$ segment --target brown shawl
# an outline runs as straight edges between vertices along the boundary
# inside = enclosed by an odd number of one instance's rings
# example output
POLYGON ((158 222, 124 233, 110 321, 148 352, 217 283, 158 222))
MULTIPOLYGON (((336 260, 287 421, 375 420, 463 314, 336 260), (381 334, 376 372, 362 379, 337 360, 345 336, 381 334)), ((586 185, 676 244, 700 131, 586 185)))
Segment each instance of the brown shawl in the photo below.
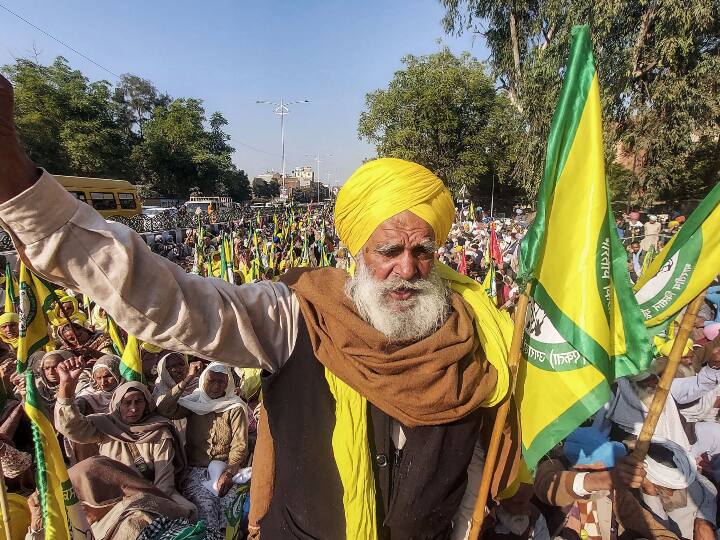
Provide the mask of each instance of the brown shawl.
MULTIPOLYGON (((469 310, 457 295, 453 295, 453 315, 437 334, 404 348, 390 346, 385 337, 361 319, 344 293, 344 286, 347 275, 343 270, 325 269, 292 269, 280 279, 297 294, 317 358, 334 373, 386 413, 409 426, 444 423, 431 418, 449 418, 445 423, 458 419, 478 408, 496 381, 496 372, 481 355, 469 310), (479 361, 471 361, 474 355, 479 361)), ((266 413, 262 408, 258 424, 256 448, 253 457, 253 480, 250 494, 249 539, 258 540, 261 536, 259 522, 269 509, 274 487, 275 453, 266 413)), ((491 485, 491 493, 494 497, 516 477, 520 456, 520 436, 517 409, 513 402, 502 435, 498 458, 491 485)), ((480 436, 484 448, 488 448, 497 408, 486 409, 480 436)))
POLYGON ((312 271, 288 273, 284 280, 296 294, 309 332, 313 349, 318 360, 333 373, 386 413, 409 427, 445 424, 461 419, 483 405, 496 384, 497 374, 484 355, 475 332, 472 312, 458 294, 452 294, 452 313, 442 327, 431 335, 417 342, 405 345, 391 344, 385 336, 362 319, 344 292, 347 273, 339 269, 324 268, 312 271))
POLYGON ((133 468, 104 456, 93 456, 68 469, 68 474, 77 495, 83 504, 94 509, 95 517, 103 516, 91 526, 96 538, 137 538, 141 529, 158 517, 164 516, 170 519, 186 517, 188 513, 149 481, 141 477, 133 468))
POLYGON ((88 415, 87 419, 93 424, 98 431, 117 441, 130 444, 147 443, 158 443, 162 440, 168 438, 174 438, 176 472, 183 471, 186 465, 186 458, 181 440, 172 421, 154 413, 155 405, 149 391, 146 386, 138 382, 126 382, 115 389, 109 407, 109 413, 88 415), (125 394, 131 391, 141 391, 146 399, 146 416, 139 422, 135 424, 127 424, 122 421, 119 411, 120 402, 125 394))

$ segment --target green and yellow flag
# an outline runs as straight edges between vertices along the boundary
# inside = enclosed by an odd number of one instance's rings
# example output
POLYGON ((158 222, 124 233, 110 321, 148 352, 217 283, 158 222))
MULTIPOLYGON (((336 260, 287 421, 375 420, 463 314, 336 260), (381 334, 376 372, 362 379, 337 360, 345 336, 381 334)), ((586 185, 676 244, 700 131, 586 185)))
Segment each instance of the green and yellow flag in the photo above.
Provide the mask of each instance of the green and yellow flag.
POLYGON ((37 474, 36 482, 40 498, 45 538, 60 539, 85 538, 89 528, 82 516, 81 509, 70 482, 54 428, 43 411, 43 407, 38 397, 32 370, 25 370, 29 356, 48 342, 46 315, 53 301, 59 301, 52 288, 32 273, 21 262, 19 279, 20 301, 20 333, 17 353, 18 371, 25 371, 26 385, 26 396, 24 409, 31 422, 34 443, 37 474))
POLYGON ((650 328, 660 327, 673 319, 689 302, 706 288, 719 273, 720 249, 720 184, 719 182, 689 217, 683 226, 655 258, 634 286, 635 296, 639 305, 646 326, 650 328))
POLYGON ((536 218, 521 246, 521 277, 531 283, 531 299, 523 346, 526 362, 521 363, 516 394, 520 403, 524 457, 529 467, 534 468, 540 458, 600 408, 610 398, 610 385, 616 377, 635 374, 645 369, 652 359, 650 343, 630 285, 625 252, 619 240, 610 209, 604 163, 600 94, 588 26, 575 27, 563 85, 549 136, 543 180, 540 187, 536 218))
POLYGON ((135 336, 129 335, 121 358, 120 367, 120 375, 127 381, 136 381, 145 383, 142 367, 142 363, 140 347, 140 343, 135 336))
POLYGON ((26 265, 21 262, 19 276, 19 336, 17 354, 17 369, 19 373, 25 370, 29 356, 49 343, 46 313, 57 298, 53 291, 27 269, 26 265))
POLYGON ((125 344, 123 340, 122 335, 117 324, 107 311, 106 313, 106 331, 110 337, 112 342, 112 346, 114 350, 116 355, 121 356, 124 354, 125 344))
POLYGON ((18 300, 16 292, 17 288, 17 284, 10 267, 10 264, 6 262, 5 271, 5 288, 4 311, 6 313, 17 313, 18 309, 18 300))
POLYGON ((27 393, 24 408, 27 415, 32 423, 32 429, 35 448, 38 488, 43 516, 43 524, 46 537, 51 538, 71 538, 68 526, 68 520, 65 505, 64 486, 72 490, 57 439, 53 428, 43 412, 41 403, 37 395, 34 378, 32 371, 27 371, 25 376, 27 393))
POLYGON ((43 519, 44 538, 56 540, 76 540, 89 537, 89 528, 69 478, 55 431, 44 413, 38 396, 32 371, 28 370, 25 375, 27 392, 24 407, 25 412, 31 422, 35 451, 36 479, 43 519))

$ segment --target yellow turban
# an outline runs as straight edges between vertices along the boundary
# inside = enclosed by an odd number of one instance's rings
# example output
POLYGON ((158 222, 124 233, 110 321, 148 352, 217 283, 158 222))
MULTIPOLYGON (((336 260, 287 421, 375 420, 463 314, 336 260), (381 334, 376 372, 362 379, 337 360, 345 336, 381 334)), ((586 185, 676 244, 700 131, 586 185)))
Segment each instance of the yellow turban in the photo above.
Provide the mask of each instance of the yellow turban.
POLYGON ((425 167, 408 161, 394 158, 382 158, 368 162, 355 171, 339 192, 335 207, 335 222, 340 240, 347 246, 354 257, 379 225, 394 216, 408 210, 432 226, 437 244, 444 242, 450 230, 454 218, 455 210, 451 195, 440 179, 425 167))
MULTIPOLYGON (((408 210, 430 224, 434 230, 436 243, 444 242, 451 228, 455 213, 452 197, 440 179, 423 166, 397 158, 381 158, 367 163, 358 169, 343 186, 338 195, 335 208, 335 223, 341 241, 348 246, 351 255, 355 256, 380 224, 399 213, 408 210)), ((507 312, 498 310, 479 283, 436 261, 435 268, 439 276, 448 282, 453 291, 461 295, 473 311, 478 338, 489 361, 497 370, 497 382, 493 392, 483 405, 490 406, 498 404, 507 394, 509 387, 508 352, 513 329, 512 322, 507 312)))
POLYGON ((5 325, 11 323, 20 323, 19 315, 12 312, 8 312, 0 315, 0 326, 5 325))

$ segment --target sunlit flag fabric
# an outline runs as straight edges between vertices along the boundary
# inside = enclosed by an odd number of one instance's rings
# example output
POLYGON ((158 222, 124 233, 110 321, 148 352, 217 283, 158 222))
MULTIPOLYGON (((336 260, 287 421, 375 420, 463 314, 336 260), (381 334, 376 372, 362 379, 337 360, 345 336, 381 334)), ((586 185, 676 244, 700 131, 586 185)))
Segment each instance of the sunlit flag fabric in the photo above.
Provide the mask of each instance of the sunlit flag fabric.
POLYGON ((50 308, 53 301, 57 301, 57 297, 50 288, 45 285, 42 281, 31 273, 21 261, 20 266, 18 290, 19 294, 19 337, 17 353, 17 366, 19 372, 24 371, 28 357, 45 346, 49 342, 46 313, 50 308))
POLYGON ((532 288, 523 348, 527 362, 521 362, 517 391, 521 407, 523 450, 528 466, 533 469, 540 458, 604 404, 610 398, 610 385, 616 377, 635 374, 646 368, 652 358, 649 339, 630 285, 625 251, 620 243, 610 210, 604 164, 600 96, 588 26, 573 28, 571 49, 562 89, 549 136, 544 174, 540 189, 536 218, 521 246, 521 278, 530 280, 532 288))
POLYGON ((136 381, 145 383, 142 368, 142 364, 140 347, 140 343, 135 336, 129 335, 126 343, 119 367, 121 376, 128 381, 136 381))
POLYGON ((15 280, 10 267, 10 263, 6 263, 5 270, 5 289, 4 312, 7 313, 16 313, 18 308, 17 307, 18 301, 16 293, 17 288, 15 280))
POLYGON ((119 328, 114 320, 110 315, 106 313, 106 330, 111 339, 112 345, 116 355, 121 356, 124 354, 125 346, 119 328))
POLYGON ((663 329, 690 301, 707 287, 718 274, 720 257, 720 184, 719 182, 689 217, 682 227, 655 258, 633 288, 646 325, 655 332, 663 329))
POLYGON ((32 371, 28 370, 25 375, 27 392, 24 407, 26 413, 31 422, 35 449, 36 479, 43 519, 44 538, 56 540, 77 540, 91 537, 89 529, 83 517, 79 501, 70 482, 54 428, 43 412, 37 393, 32 371))

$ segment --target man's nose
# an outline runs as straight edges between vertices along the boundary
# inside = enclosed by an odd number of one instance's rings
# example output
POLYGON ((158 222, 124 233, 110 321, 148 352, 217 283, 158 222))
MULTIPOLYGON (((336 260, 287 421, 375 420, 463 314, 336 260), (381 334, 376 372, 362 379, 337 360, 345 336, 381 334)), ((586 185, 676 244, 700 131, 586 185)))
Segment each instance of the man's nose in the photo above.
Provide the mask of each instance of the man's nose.
POLYGON ((401 278, 410 281, 418 274, 417 265, 417 260, 408 252, 403 252, 398 258, 394 269, 394 273, 401 278))

